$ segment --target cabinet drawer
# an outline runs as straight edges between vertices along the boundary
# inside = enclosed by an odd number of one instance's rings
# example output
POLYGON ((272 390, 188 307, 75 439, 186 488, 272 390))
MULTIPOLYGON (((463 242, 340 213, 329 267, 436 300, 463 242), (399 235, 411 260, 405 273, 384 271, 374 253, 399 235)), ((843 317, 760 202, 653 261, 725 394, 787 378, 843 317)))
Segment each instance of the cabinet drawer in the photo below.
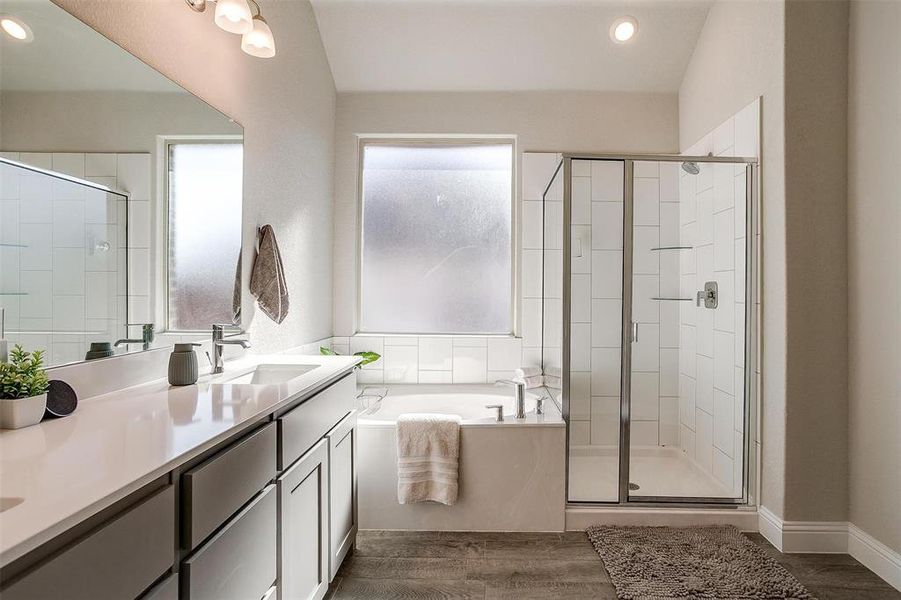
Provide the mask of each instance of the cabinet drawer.
POLYGON ((183 491, 184 520, 183 543, 188 549, 192 549, 206 538, 276 476, 276 457, 277 433, 275 423, 270 423, 182 475, 183 491))
POLYGON ((2 591, 3 600, 64 598, 68 600, 87 599, 93 600, 135 598, 173 565, 175 545, 175 504, 173 486, 168 486, 116 518, 2 591))
POLYGON ((182 600, 256 600, 264 597, 276 581, 277 557, 277 497, 275 485, 269 485, 246 507, 208 541, 192 556, 184 561, 182 571, 182 600))
POLYGON ((351 374, 307 400, 278 419, 280 438, 279 470, 284 470, 311 448, 337 423, 352 410, 356 387, 356 376, 351 374))
POLYGON ((172 574, 151 589, 141 600, 179 600, 178 587, 178 574, 172 574))

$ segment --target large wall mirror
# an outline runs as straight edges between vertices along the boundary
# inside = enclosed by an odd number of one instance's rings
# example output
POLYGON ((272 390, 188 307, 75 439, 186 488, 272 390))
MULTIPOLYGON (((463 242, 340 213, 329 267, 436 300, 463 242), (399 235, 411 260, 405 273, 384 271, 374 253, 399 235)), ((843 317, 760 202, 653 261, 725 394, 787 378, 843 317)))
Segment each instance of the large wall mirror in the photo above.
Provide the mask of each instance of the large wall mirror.
POLYGON ((241 126, 200 100, 48 0, 0 0, 0 306, 3 310, 6 340, 30 350, 44 349, 50 366, 158 347, 191 336, 207 336, 211 323, 240 323, 240 264, 243 148, 241 126))

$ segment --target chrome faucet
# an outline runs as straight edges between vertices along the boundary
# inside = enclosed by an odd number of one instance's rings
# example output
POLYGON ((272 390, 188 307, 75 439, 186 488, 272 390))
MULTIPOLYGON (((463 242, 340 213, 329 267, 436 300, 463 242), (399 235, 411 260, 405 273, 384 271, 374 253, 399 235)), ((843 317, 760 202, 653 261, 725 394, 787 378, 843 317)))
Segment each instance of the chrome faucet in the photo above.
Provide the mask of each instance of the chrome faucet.
POLYGON ((245 349, 250 348, 250 342, 245 339, 241 339, 227 340, 223 339, 224 331, 226 327, 232 327, 231 325, 225 324, 212 324, 212 356, 211 360, 212 368, 211 374, 221 374, 224 369, 222 354, 222 348, 226 345, 239 345, 245 349))
POLYGON ((511 380, 497 380, 494 385, 510 385, 516 387, 516 407, 515 418, 520 419, 525 419, 525 391, 526 387, 524 382, 520 382, 511 380))
POLYGON ((131 339, 125 338, 117 340, 114 344, 114 348, 124 344, 132 344, 141 343, 144 350, 148 350, 154 339, 155 335, 153 323, 147 323, 145 324, 127 324, 126 327, 138 326, 142 327, 142 339, 131 339))

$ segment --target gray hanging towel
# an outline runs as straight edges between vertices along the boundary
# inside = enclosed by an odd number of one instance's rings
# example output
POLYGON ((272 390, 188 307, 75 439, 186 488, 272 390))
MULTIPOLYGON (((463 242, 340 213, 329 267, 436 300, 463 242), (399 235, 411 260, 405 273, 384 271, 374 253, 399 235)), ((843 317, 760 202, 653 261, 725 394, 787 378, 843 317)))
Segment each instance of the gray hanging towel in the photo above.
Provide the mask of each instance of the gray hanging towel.
POLYGON ((232 309, 232 323, 240 323, 241 311, 242 290, 241 286, 242 266, 242 253, 240 250, 236 261, 235 276, 233 286, 232 309))
POLYGON ((267 224, 262 227, 259 233, 260 237, 259 248, 253 265, 250 283, 250 290, 256 299, 262 311, 274 321, 280 324, 287 315, 289 307, 289 298, 282 261, 274 232, 271 226, 267 224))

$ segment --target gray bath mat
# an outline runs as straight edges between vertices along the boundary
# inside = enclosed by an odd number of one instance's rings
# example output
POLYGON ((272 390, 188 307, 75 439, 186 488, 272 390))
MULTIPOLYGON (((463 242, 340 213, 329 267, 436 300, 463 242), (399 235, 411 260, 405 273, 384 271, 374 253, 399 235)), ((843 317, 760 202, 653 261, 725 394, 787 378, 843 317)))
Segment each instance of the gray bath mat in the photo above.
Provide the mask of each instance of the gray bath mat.
POLYGON ((602 560, 621 600, 770 599, 814 600, 814 596, 787 571, 735 528, 730 526, 680 528, 670 527, 623 527, 595 526, 588 529, 588 536, 602 560))

